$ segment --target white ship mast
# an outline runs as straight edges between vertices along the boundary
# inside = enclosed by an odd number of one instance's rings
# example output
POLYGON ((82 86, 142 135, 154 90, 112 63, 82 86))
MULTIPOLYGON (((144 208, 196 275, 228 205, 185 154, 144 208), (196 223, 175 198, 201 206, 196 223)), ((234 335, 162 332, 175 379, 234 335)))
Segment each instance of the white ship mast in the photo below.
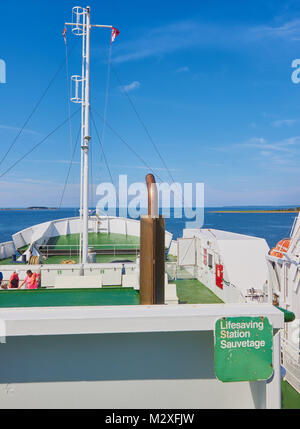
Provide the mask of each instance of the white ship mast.
POLYGON ((84 263, 88 263, 88 226, 89 210, 88 206, 89 196, 89 144, 91 139, 90 134, 90 45, 90 34, 93 27, 114 29, 111 25, 91 25, 90 11, 90 7, 83 8, 77 6, 72 9, 72 23, 65 23, 66 26, 71 26, 73 34, 83 37, 82 50, 82 76, 74 75, 71 79, 74 86, 75 84, 75 92, 70 101, 81 104, 82 108, 81 123, 81 175, 80 198, 80 219, 81 223, 80 242, 80 262, 84 263), (80 84, 81 86, 81 96, 80 93, 80 84))

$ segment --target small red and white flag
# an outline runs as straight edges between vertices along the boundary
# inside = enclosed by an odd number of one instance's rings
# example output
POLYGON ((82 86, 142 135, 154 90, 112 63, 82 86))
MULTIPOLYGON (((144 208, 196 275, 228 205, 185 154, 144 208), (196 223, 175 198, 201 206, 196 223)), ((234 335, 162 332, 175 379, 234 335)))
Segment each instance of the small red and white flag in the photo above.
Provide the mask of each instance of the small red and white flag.
POLYGON ((65 44, 67 43, 66 37, 67 29, 66 27, 65 27, 62 34, 64 38, 65 44))
POLYGON ((111 44, 115 41, 116 37, 120 34, 120 31, 117 29, 113 27, 112 28, 111 43, 111 44))

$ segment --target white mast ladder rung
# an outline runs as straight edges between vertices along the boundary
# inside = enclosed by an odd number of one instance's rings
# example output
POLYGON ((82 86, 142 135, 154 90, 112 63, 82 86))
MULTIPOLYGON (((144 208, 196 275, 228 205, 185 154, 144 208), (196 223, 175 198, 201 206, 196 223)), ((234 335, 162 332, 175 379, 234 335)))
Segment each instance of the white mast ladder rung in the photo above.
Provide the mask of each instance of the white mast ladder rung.
POLYGON ((73 96, 72 98, 71 96, 71 100, 73 103, 77 103, 82 104, 83 101, 82 96, 83 93, 82 88, 79 87, 84 84, 85 78, 82 78, 84 77, 77 75, 75 75, 71 77, 72 92, 73 96), (73 86, 74 88, 74 94, 73 91, 73 86))
POLYGON ((77 6, 72 8, 72 24, 67 23, 68 25, 72 25, 72 31, 75 35, 82 36, 86 34, 86 30, 85 19, 87 13, 87 9, 77 6))

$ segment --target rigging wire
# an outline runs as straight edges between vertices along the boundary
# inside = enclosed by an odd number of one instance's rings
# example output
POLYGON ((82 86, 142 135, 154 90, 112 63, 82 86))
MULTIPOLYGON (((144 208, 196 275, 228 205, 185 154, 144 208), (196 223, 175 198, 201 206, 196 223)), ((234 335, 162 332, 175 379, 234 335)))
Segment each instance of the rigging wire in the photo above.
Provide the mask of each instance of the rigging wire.
POLYGON ((169 176, 171 179, 172 183, 175 183, 175 180, 162 155, 161 154, 154 140, 151 135, 149 130, 138 111, 132 99, 124 88, 124 85, 121 80, 112 63, 111 62, 111 46, 110 44, 109 56, 108 60, 109 66, 109 73, 111 68, 122 90, 122 92, 126 97, 130 104, 137 118, 147 135, 158 156, 160 159, 169 176))
MULTIPOLYGON (((137 109, 131 98, 126 90, 124 90, 124 86, 111 61, 111 47, 110 45, 109 55, 108 53, 109 73, 111 68, 118 82, 122 89, 122 93, 126 96, 133 110, 136 115, 138 120, 146 133, 150 141, 161 161, 168 174, 171 179, 172 183, 176 183, 174 178, 164 159, 159 150, 158 147, 155 142, 151 135, 149 130, 145 123, 142 119, 141 116, 137 110, 137 109)), ((106 119, 103 119, 104 124, 108 125, 106 119)), ((104 52, 106 56, 107 54, 104 49, 100 48, 104 52)))
POLYGON ((112 70, 118 81, 121 87, 122 91, 122 92, 127 98, 132 108, 136 115, 138 120, 144 129, 150 141, 161 161, 172 181, 172 183, 176 183, 175 182, 174 178, 169 169, 156 144, 153 139, 145 123, 142 119, 140 114, 138 112, 136 107, 121 81, 116 71, 113 66, 111 66, 112 70))
POLYGON ((94 126, 97 136, 102 153, 101 155, 102 155, 106 165, 106 167, 110 176, 111 182, 114 184, 113 178, 109 166, 106 155, 105 154, 103 144, 100 138, 98 130, 91 111, 91 116, 92 122, 94 126))
POLYGON ((80 125, 76 140, 76 141, 72 155, 70 162, 69 168, 67 174, 65 182, 59 205, 59 209, 61 209, 63 200, 68 183, 69 178, 72 166, 73 166, 74 157, 77 149, 80 135, 81 127, 81 125, 80 125))
MULTIPOLYGON (((112 43, 110 43, 109 48, 108 62, 107 79, 106 85, 105 102, 104 107, 103 124, 101 136, 101 144, 103 148, 104 146, 104 138, 105 130, 107 115, 108 106, 109 88, 110 84, 111 66, 111 57, 112 47, 112 43)), ((102 157, 104 153, 103 151, 102 154, 100 162, 102 161, 102 157)))
MULTIPOLYGON (((64 31, 63 35, 64 35, 65 46, 66 60, 66 77, 67 99, 67 113, 69 114, 69 118, 70 118, 71 112, 71 89, 69 75, 69 65, 68 44, 68 40, 66 36, 66 32, 64 31)), ((71 165, 72 167, 74 154, 76 150, 73 152, 73 139, 72 128, 71 119, 69 119, 69 129, 70 147, 71 165)), ((61 203, 60 201, 60 206, 61 208, 62 201, 64 197, 65 188, 62 195, 61 203)), ((73 171, 73 184, 75 184, 74 169, 73 171)), ((76 217, 76 208, 74 208, 74 213, 76 217)), ((67 177, 67 182, 69 179, 69 177, 67 177)), ((76 147, 77 145, 77 139, 76 141, 76 147)))
POLYGON ((90 197, 90 206, 93 207, 94 207, 94 203, 93 188, 93 145, 91 145, 90 150, 90 157, 91 161, 90 162, 90 170, 89 168, 90 176, 89 185, 90 189, 89 193, 90 197))
MULTIPOLYGON (((11 171, 12 169, 24 159, 36 149, 43 143, 51 136, 57 131, 61 128, 69 121, 69 117, 66 119, 61 123, 51 132, 48 135, 35 145, 27 152, 16 161, 5 171, 1 174, 0 173, 0 178, 1 178, 11 171)), ((77 114, 79 112, 80 108, 78 109, 72 113, 71 118, 77 114)))
MULTIPOLYGON (((66 77, 67 97, 67 110, 70 119, 70 117, 71 113, 70 98, 71 93, 70 89, 69 70, 69 65, 68 48, 67 39, 65 36, 65 41, 66 61, 66 77)), ((69 118, 69 127, 70 147, 70 154, 72 158, 73 150, 73 145, 72 126, 71 121, 69 118)))
MULTIPOLYGON (((62 69, 65 65, 65 59, 64 59, 54 74, 46 88, 39 99, 38 100, 30 114, 25 121, 23 125, 14 139, 10 145, 8 149, 0 161, 0 166, 1 166, 16 143, 19 138, 32 117, 37 110, 54 82, 62 69)), ((77 41, 74 41, 74 42, 70 51, 70 54, 74 50, 77 41)))
MULTIPOLYGON (((157 173, 155 173, 153 169, 149 165, 125 140, 118 134, 108 122, 106 122, 107 127, 111 130, 114 135, 119 138, 136 157, 153 173, 162 183, 164 181, 159 177, 157 173)), ((102 119, 103 119, 102 115, 100 115, 94 108, 93 111, 102 119)))

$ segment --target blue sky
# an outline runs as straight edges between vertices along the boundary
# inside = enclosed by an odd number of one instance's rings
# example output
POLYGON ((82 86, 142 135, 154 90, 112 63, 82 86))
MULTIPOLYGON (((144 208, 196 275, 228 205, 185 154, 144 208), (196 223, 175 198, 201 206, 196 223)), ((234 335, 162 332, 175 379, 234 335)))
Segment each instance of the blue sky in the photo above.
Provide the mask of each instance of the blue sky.
MULTIPOLYGON (((294 84, 291 79, 293 59, 300 58, 300 1, 227 0, 195 1, 125 1, 104 2, 90 0, 93 23, 115 25, 121 32, 112 49, 113 68, 121 80, 160 151, 174 179, 180 182, 204 182, 206 206, 235 205, 300 204, 300 84, 294 84)), ((62 36, 65 21, 71 21, 71 10, 74 5, 87 6, 82 3, 30 0, 1 3, 0 58, 7 63, 7 84, 0 84, 0 160, 10 145, 65 56, 65 48, 62 36)), ((69 129, 66 125, 8 173, 0 179, 0 206, 58 205, 69 165, 71 149, 69 129)), ((38 110, 28 123, 22 135, 0 168, 0 175, 66 118, 68 112, 66 70, 63 68, 38 110)), ((116 75, 111 72, 107 121, 154 170, 161 179, 170 182, 170 177, 123 93, 116 75)), ((144 181, 147 169, 110 130, 105 129, 104 147, 114 180, 121 174, 127 174, 129 182, 144 181)), ((103 115, 107 73, 107 55, 111 36, 107 30, 94 29, 92 35, 92 107, 103 115)), ((92 129, 92 188, 91 204, 96 203, 95 187, 100 181, 109 181, 110 177, 101 157, 96 135, 92 129)), ((63 205, 68 206, 79 205, 79 151, 77 151, 63 205)), ((80 40, 69 57, 69 74, 80 74, 80 40)), ((72 121, 73 148, 81 119, 77 114, 72 121)), ((68 49, 77 39, 68 31, 68 49)), ((102 131, 102 121, 94 115, 100 135, 102 131)), ((79 106, 71 104, 74 113, 79 106)))

